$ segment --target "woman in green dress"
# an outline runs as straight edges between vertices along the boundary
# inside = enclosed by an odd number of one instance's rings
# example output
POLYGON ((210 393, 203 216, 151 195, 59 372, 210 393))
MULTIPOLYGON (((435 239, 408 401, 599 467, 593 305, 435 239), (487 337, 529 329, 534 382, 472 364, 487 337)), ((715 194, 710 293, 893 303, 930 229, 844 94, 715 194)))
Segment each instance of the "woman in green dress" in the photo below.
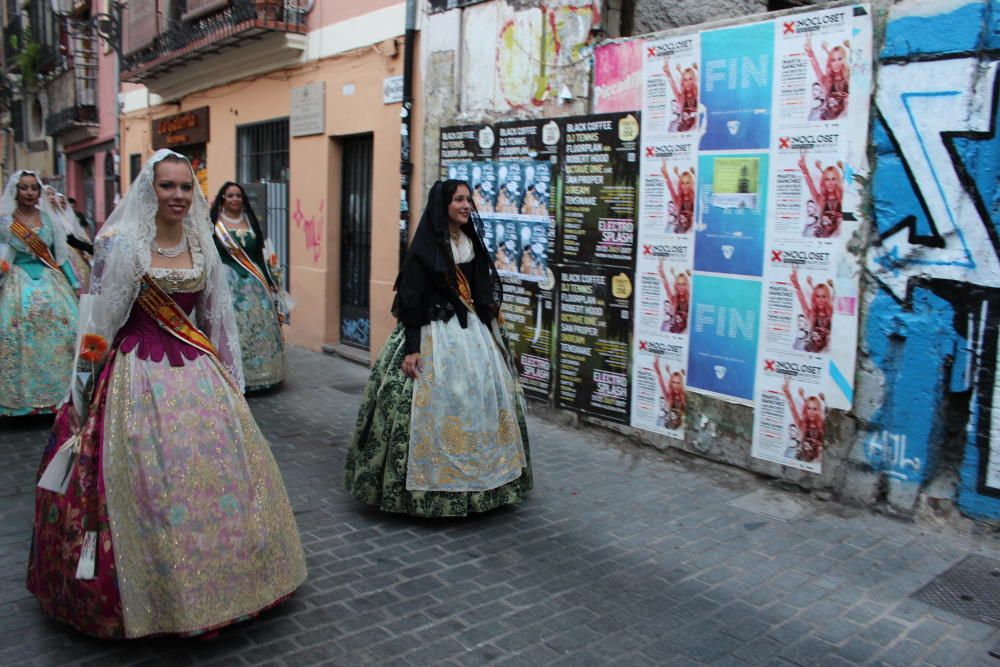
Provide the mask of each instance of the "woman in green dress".
POLYGON ((504 288, 482 240, 482 223, 474 207, 470 188, 465 181, 449 180, 435 183, 396 283, 393 313, 400 322, 381 351, 364 393, 347 459, 345 485, 357 499, 386 511, 429 517, 462 516, 520 502, 533 485, 523 397, 500 316, 504 288))
POLYGON ((216 246, 225 266, 228 283, 232 294, 240 340, 247 392, 270 388, 284 381, 287 371, 283 337, 281 326, 288 314, 278 281, 273 274, 274 267, 265 258, 265 244, 266 238, 242 187, 234 182, 227 182, 219 190, 210 210, 216 246))

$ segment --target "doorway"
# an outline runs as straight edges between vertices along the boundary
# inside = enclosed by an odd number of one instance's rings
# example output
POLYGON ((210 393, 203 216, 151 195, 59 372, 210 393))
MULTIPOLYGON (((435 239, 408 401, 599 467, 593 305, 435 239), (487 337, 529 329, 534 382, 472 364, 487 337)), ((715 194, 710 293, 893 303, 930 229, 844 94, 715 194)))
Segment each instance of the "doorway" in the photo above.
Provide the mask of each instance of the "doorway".
POLYGON ((364 134, 344 138, 342 142, 341 225, 341 312, 341 343, 368 350, 370 345, 370 316, 369 305, 371 246, 371 218, 373 134, 364 134))

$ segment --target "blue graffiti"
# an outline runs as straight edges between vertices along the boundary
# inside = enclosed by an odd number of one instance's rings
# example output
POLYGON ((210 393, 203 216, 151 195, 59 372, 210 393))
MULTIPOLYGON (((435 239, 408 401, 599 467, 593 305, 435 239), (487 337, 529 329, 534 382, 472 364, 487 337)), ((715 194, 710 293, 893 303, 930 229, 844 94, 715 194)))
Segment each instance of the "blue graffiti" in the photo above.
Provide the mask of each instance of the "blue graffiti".
POLYGON ((943 428, 936 409, 949 389, 947 378, 948 363, 958 343, 952 324, 953 308, 948 302, 927 290, 918 288, 913 291, 912 299, 908 309, 884 292, 880 292, 871 304, 865 334, 870 358, 882 371, 886 379, 886 391, 882 406, 871 421, 879 428, 866 439, 865 454, 874 469, 890 473, 897 479, 918 483, 925 481, 933 474, 938 444, 943 437, 943 428), (907 461, 918 461, 920 465, 911 465, 907 461))
POLYGON ((879 243, 870 254, 869 267, 883 288, 871 302, 865 333, 867 351, 884 376, 884 401, 872 420, 862 451, 871 467, 902 483, 922 484, 933 478, 941 457, 941 447, 958 425, 946 423, 945 403, 949 393, 967 394, 969 407, 957 499, 961 512, 977 518, 1000 519, 1000 443, 990 440, 1000 418, 1000 395, 994 397, 1000 320, 1000 186, 1000 134, 996 130, 1000 82, 996 60, 981 55, 1000 45, 1000 0, 977 0, 940 13, 911 11, 918 3, 903 3, 887 27, 873 135, 877 162, 872 177, 872 192, 879 243))
POLYGON ((370 334, 370 322, 368 318, 358 318, 356 319, 342 320, 341 327, 341 335, 343 340, 364 346, 368 346, 370 334))

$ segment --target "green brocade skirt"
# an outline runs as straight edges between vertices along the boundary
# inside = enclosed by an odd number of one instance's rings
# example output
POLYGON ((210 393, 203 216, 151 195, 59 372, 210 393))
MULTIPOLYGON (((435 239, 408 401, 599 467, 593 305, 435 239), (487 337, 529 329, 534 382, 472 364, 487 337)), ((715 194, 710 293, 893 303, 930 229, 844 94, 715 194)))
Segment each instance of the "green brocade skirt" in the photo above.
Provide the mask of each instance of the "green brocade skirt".
POLYGON ((372 370, 364 392, 346 463, 345 487, 359 500, 385 511, 425 517, 464 516, 471 512, 485 512, 501 506, 521 502, 533 484, 527 429, 521 401, 516 401, 518 426, 520 430, 526 463, 520 477, 499 487, 485 491, 467 492, 409 491, 405 488, 409 447, 413 381, 402 373, 401 365, 405 355, 405 329, 398 325, 383 348, 372 370))

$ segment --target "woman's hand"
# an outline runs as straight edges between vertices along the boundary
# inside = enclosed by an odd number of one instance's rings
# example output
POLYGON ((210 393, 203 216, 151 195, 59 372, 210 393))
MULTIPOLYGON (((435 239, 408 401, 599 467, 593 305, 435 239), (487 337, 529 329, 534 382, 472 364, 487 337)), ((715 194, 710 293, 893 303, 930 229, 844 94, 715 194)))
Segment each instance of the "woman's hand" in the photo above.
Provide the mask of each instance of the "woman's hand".
POLYGON ((423 366, 420 360, 420 353, 417 352, 406 355, 401 366, 403 373, 408 377, 415 380, 420 378, 420 375, 423 369, 423 366))

